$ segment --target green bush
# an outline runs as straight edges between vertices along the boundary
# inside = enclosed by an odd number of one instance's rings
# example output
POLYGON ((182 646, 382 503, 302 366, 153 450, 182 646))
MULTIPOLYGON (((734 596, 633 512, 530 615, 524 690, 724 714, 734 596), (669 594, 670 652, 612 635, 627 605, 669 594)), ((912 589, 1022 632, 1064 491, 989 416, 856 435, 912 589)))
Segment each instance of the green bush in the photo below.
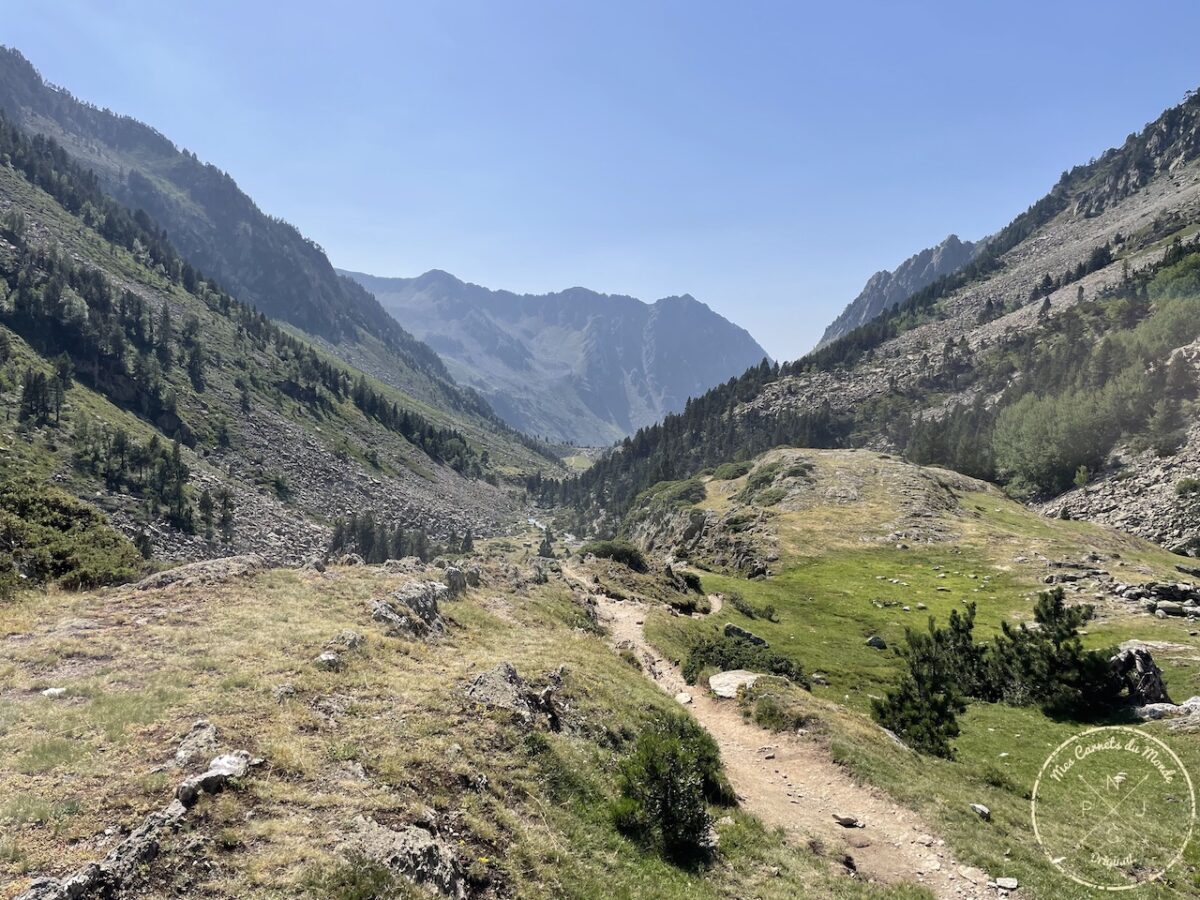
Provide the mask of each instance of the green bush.
POLYGON ((809 683, 801 667, 793 660, 766 647, 746 640, 720 634, 712 637, 702 638, 692 645, 682 668, 683 677, 688 684, 695 684, 704 669, 711 667, 721 670, 742 669, 780 676, 807 687, 809 683))
POLYGON ((737 479, 747 474, 752 467, 752 463, 747 461, 737 462, 725 463, 717 467, 713 473, 713 478, 716 480, 728 481, 737 479))
POLYGON ((1175 483, 1175 493, 1179 496, 1184 496, 1200 492, 1200 480, 1192 477, 1184 477, 1175 483))
POLYGON ((644 556, 640 550, 626 541, 618 540, 602 540, 588 543, 580 547, 580 555, 585 557, 589 554, 618 562, 638 572, 645 572, 648 567, 644 556))
POLYGON ((10 480, 0 485, 0 544, 6 548, 6 559, 0 559, 0 591, 13 589, 18 571, 31 585, 55 583, 70 590, 127 581, 137 576, 144 564, 141 555, 131 543, 108 524, 104 516, 95 508, 56 488, 38 484, 21 484, 10 480))
POLYGON ((730 592, 726 597, 726 601, 736 610, 750 619, 764 619, 771 622, 779 622, 777 611, 773 604, 767 604, 760 607, 753 604, 738 592, 730 592))
POLYGON ((707 803, 730 805, 735 801, 735 795, 723 772, 718 749, 712 738, 689 717, 673 715, 656 723, 641 733, 630 756, 621 763, 618 774, 619 797, 613 802, 610 812, 618 829, 677 863, 695 862, 709 853, 708 834, 711 823, 707 803))
POLYGON ((939 756, 953 757, 950 741, 959 734, 957 718, 971 698, 1017 706, 1038 706, 1048 715, 1086 720, 1105 716, 1121 701, 1123 686, 1108 665, 1113 649, 1085 650, 1078 629, 1094 615, 1090 605, 1067 606, 1061 587, 1041 594, 1034 610, 1035 627, 1001 624, 1001 634, 985 645, 975 643, 972 636, 975 608, 971 603, 964 617, 953 611, 947 628, 939 628, 930 618, 927 632, 906 631, 906 645, 901 651, 907 665, 899 683, 881 700, 873 701, 873 717, 917 750, 939 756))

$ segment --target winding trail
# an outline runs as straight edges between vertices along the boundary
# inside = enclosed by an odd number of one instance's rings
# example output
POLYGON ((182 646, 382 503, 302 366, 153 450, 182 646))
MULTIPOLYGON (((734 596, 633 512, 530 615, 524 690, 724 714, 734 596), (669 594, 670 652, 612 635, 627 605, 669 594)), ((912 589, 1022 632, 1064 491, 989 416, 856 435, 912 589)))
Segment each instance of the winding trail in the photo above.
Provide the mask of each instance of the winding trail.
POLYGON ((987 885, 987 875, 979 869, 960 866, 944 843, 925 826, 918 815, 877 790, 854 781, 817 743, 795 735, 774 733, 744 720, 735 702, 716 699, 700 688, 686 685, 678 669, 646 642, 642 623, 652 607, 633 601, 618 601, 603 595, 594 595, 601 615, 608 626, 612 643, 629 642, 641 656, 650 677, 669 695, 689 694, 692 714, 717 742, 728 775, 743 807, 769 826, 783 828, 794 842, 818 839, 827 852, 840 851, 851 858, 856 876, 883 883, 913 882, 922 885, 939 898, 980 898, 997 896, 987 885), (864 828, 844 828, 833 819, 835 815, 856 817, 864 828))

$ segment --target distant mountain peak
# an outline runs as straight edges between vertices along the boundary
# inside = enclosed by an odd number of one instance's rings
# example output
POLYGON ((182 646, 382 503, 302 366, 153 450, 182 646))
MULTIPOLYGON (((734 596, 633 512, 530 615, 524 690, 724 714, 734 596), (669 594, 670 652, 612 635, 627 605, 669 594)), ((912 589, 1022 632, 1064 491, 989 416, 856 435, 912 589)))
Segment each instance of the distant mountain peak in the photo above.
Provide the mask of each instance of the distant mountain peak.
POLYGON ((688 294, 662 298, 649 304, 631 296, 601 293, 579 285, 543 295, 486 289, 435 269, 415 278, 385 278, 346 272, 374 294, 397 319, 438 351, 456 379, 477 389, 510 424, 529 433, 586 445, 606 445, 683 408, 687 400, 759 363, 767 354, 745 330, 734 325, 688 294))
POLYGON ((987 241, 963 241, 952 232, 938 245, 923 250, 908 258, 893 270, 880 270, 871 276, 860 293, 827 328, 818 346, 829 343, 872 320, 939 278, 956 271, 974 259, 987 241))

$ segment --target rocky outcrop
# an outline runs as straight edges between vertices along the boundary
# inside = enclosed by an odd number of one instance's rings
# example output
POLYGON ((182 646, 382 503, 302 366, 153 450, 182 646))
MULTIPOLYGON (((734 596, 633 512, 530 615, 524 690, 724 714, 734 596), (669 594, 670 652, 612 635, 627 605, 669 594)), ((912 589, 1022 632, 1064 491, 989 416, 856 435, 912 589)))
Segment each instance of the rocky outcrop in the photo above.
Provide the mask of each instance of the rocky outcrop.
POLYGON ((40 878, 33 881, 25 892, 18 895, 16 900, 77 900, 81 898, 121 896, 142 878, 146 867, 158 857, 163 840, 180 827, 188 812, 203 795, 219 793, 227 788, 233 780, 247 775, 252 764, 249 754, 242 751, 214 758, 204 773, 187 778, 177 788, 174 799, 164 808, 151 814, 101 861, 90 863, 65 878, 40 878))
POLYGON ((449 596, 449 589, 442 583, 430 581, 416 581, 396 590, 390 597, 371 600, 371 613, 374 620, 385 625, 387 632, 392 635, 425 638, 440 635, 445 631, 446 626, 440 612, 439 601, 449 596))
POLYGON ((984 246, 984 242, 961 241, 956 235, 951 234, 938 246, 923 250, 903 262, 893 271, 884 270, 876 273, 869 279, 861 292, 826 329, 818 346, 831 342, 875 318, 941 277, 957 271, 973 259, 984 246))
POLYGON ((465 698, 471 703, 480 705, 490 709, 501 709, 512 713, 515 720, 525 727, 531 727, 541 721, 554 731, 560 730, 564 711, 557 698, 561 685, 561 670, 551 675, 548 685, 539 690, 531 689, 510 662, 503 662, 494 669, 475 676, 464 688, 465 698))
POLYGON ((134 585, 133 590, 155 590, 178 584, 182 587, 191 587, 199 585, 211 585, 254 574, 264 568, 266 564, 262 557, 255 555, 244 555, 206 560, 174 567, 147 577, 134 585))
POLYGON ((346 836, 342 848, 345 853, 364 858, 382 866, 395 875, 447 897, 463 900, 468 896, 468 885, 465 871, 452 846, 431 831, 416 825, 406 825, 396 829, 385 827, 361 815, 354 820, 352 832, 346 836))

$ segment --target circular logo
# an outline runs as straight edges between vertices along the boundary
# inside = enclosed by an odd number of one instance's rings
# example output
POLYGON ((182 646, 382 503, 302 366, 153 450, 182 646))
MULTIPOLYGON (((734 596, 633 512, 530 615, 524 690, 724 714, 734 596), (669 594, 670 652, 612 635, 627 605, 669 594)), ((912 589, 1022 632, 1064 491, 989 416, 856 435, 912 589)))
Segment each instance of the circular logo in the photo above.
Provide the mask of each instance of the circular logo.
POLYGON ((1163 742, 1133 727, 1092 728, 1063 742, 1047 758, 1034 785, 1031 804, 1034 833, 1050 860, 1065 876, 1082 885, 1099 890, 1114 891, 1128 890, 1158 879, 1180 859, 1191 838, 1196 810, 1195 794, 1190 777, 1175 753, 1163 742))

